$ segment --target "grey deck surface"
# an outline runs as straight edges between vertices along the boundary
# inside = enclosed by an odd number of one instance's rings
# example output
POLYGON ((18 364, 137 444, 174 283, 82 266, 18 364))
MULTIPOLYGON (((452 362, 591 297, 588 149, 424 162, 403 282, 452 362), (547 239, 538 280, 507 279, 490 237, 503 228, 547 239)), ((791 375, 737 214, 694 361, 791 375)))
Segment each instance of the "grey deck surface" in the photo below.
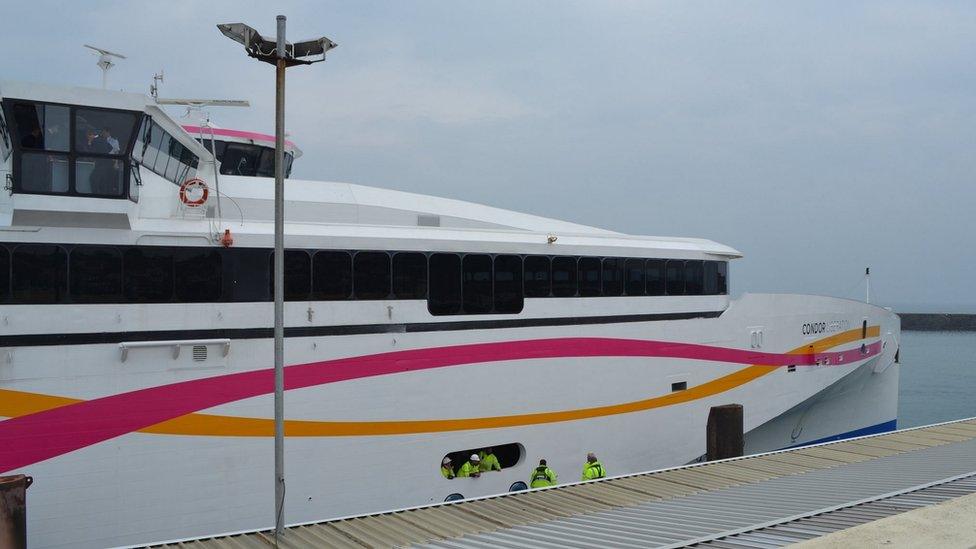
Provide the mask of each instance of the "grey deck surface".
MULTIPOLYGON (((976 418, 943 424, 779 452, 513 494, 291 527, 279 541, 279 547, 373 547, 416 546, 446 548, 544 548, 675 547, 704 542, 721 548, 748 531, 760 541, 752 546, 773 547, 789 543, 771 528, 820 514, 804 531, 832 531, 855 523, 851 510, 846 516, 836 510, 919 490, 935 484, 948 485, 953 479, 976 475, 976 418)), ((269 531, 171 543, 165 547, 208 548, 266 548, 274 545, 269 531)))

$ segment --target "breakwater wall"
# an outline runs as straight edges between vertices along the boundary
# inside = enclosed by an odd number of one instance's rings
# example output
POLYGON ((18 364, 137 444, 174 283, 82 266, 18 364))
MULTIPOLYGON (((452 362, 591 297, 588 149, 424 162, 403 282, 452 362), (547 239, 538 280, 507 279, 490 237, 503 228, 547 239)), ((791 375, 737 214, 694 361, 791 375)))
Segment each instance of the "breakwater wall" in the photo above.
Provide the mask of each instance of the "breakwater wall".
POLYGON ((934 313, 899 313, 902 330, 917 331, 976 331, 976 314, 934 313))

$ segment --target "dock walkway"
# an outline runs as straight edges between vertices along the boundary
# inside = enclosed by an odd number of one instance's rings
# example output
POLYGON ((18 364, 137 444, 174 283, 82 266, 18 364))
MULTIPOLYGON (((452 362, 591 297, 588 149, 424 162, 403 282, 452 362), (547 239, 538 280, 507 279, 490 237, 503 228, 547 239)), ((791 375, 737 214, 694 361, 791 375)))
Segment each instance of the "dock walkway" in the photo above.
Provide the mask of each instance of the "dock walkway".
MULTIPOLYGON (((681 547, 691 545, 720 548, 747 547, 776 547, 809 539, 905 511, 976 492, 976 418, 788 450, 510 494, 290 527, 279 541, 279 547, 391 547, 412 546, 444 548, 681 547)), ((271 532, 263 531, 173 543, 165 546, 191 549, 273 547, 271 532)))

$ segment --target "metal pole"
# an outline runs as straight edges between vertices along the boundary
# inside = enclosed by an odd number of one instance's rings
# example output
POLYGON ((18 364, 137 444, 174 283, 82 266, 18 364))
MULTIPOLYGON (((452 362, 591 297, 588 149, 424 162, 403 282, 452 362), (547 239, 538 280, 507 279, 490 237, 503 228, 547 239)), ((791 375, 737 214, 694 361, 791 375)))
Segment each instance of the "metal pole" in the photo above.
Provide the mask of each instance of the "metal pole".
POLYGON ((286 17, 278 14, 277 19, 276 105, 275 185, 274 258, 274 377, 275 384, 274 401, 275 439, 275 540, 281 535, 283 529, 285 485, 284 476, 284 379, 283 364, 284 360, 283 325, 284 227, 284 184, 283 180, 284 152, 284 118, 286 61, 285 56, 285 37, 286 17))

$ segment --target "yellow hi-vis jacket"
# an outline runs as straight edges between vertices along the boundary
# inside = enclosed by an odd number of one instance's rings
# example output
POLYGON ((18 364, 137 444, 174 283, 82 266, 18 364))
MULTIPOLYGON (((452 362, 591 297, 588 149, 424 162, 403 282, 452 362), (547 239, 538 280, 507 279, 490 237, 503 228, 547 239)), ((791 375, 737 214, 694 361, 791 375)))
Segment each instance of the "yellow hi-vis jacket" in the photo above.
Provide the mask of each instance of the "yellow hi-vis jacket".
POLYGON ((501 471, 500 465, 496 457, 493 453, 491 454, 490 455, 483 451, 479 452, 480 462, 480 472, 486 472, 494 470, 501 471))
POLYGON ((454 470, 450 467, 442 465, 441 470, 442 475, 447 479, 451 479, 455 478, 454 470))
POLYGON ((546 466, 542 466, 540 465, 534 469, 532 474, 530 477, 530 488, 537 488, 557 485, 557 476, 555 472, 546 466))
POLYGON ((599 461, 596 461, 592 463, 587 462, 584 466, 581 478, 582 481, 604 478, 606 475, 605 469, 599 461))
POLYGON ((470 477, 475 473, 479 473, 479 466, 474 464, 470 461, 466 461, 458 471, 456 476, 460 478, 461 477, 470 477))

